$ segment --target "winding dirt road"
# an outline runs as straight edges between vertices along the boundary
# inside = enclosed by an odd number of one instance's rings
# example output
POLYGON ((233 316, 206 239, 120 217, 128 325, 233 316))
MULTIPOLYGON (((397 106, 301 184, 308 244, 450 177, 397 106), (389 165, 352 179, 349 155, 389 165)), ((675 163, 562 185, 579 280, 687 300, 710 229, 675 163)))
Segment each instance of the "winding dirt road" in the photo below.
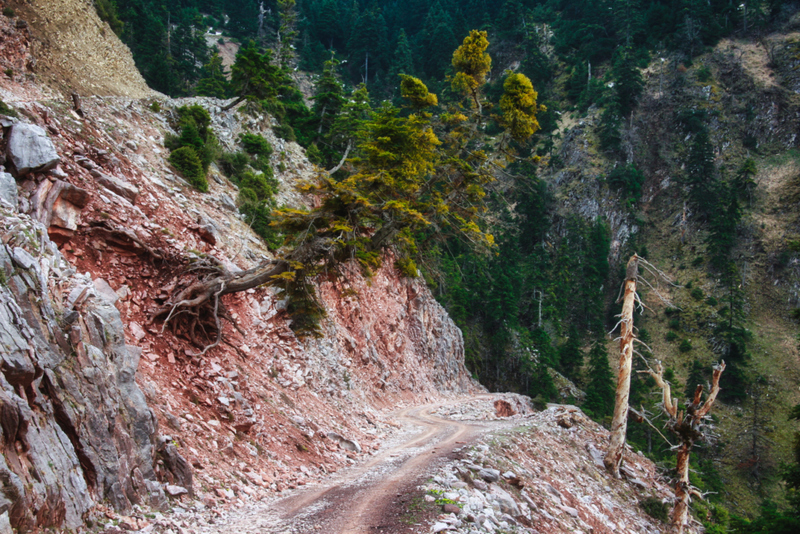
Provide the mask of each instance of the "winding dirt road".
POLYGON ((378 453, 368 461, 337 473, 318 486, 303 489, 284 499, 239 510, 224 523, 216 525, 214 530, 204 528, 204 532, 227 532, 273 534, 307 534, 317 532, 323 534, 395 534, 421 531, 397 518, 397 500, 414 488, 432 469, 434 464, 470 442, 481 433, 503 426, 501 422, 464 422, 448 420, 431 414, 442 404, 432 404, 400 410, 392 419, 406 428, 417 428, 417 432, 404 432, 399 442, 378 453))

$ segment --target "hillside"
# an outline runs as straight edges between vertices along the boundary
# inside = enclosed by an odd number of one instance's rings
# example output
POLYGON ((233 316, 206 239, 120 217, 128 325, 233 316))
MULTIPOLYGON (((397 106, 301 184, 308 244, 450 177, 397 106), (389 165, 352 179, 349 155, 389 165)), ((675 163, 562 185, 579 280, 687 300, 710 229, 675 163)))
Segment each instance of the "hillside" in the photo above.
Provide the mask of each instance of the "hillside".
MULTIPOLYGON (((249 0, 236 9, 192 0, 173 23, 175 4, 158 11, 151 1, 120 11, 125 21, 101 22, 89 0, 1 2, 0 33, 2 156, 0 163, 0 308, 2 440, 0 518, 22 533, 44 528, 103 531, 436 532, 659 532, 672 497, 673 456, 654 383, 637 372, 630 401, 654 423, 629 425, 624 477, 616 481, 601 466, 613 402, 614 331, 624 264, 635 251, 662 271, 642 274, 636 324, 641 342, 635 370, 660 359, 681 404, 721 358, 729 363, 706 436, 692 453, 692 482, 707 498, 694 501, 691 530, 740 531, 764 509, 793 513, 781 474, 792 458, 795 429, 786 417, 800 401, 797 311, 800 292, 800 228, 797 216, 800 114, 800 13, 790 1, 772 4, 751 32, 735 30, 741 18, 692 42, 655 46, 639 34, 636 48, 597 40, 595 49, 564 40, 573 22, 582 29, 592 11, 581 2, 505 2, 501 8, 507 31, 486 22, 490 60, 475 94, 445 82, 453 50, 441 48, 415 66, 424 78, 404 77, 406 102, 391 109, 393 57, 373 57, 373 83, 351 89, 360 67, 331 53, 363 54, 370 45, 337 36, 316 53, 317 20, 303 19, 298 35, 273 31, 292 27, 293 2, 257 17, 249 0), (234 77, 213 66, 206 29, 219 25, 234 65, 234 77), (173 99, 147 87, 132 58, 150 82, 159 75, 172 95, 215 93, 173 99), (260 271, 273 275, 231 294, 226 286, 260 271), (512 135, 511 110, 529 121, 527 135, 512 135), (508 102, 515 89, 533 101, 515 108, 508 102), (413 140, 394 153, 397 131, 413 140), (140 40, 153 27, 167 40, 140 40), (209 283, 205 301, 189 290, 209 283), (111 26, 129 41, 133 54, 115 37, 111 26), (133 27, 135 11, 149 23, 133 27)), ((384 14, 401 13, 386 26, 408 28, 413 51, 423 47, 434 27, 382 3, 348 14, 379 25, 384 14)), ((687 25, 672 17, 657 31, 671 39, 687 25)), ((459 11, 449 4, 431 7, 426 21, 459 11)), ((449 30, 482 18, 471 8, 449 30)), ((707 22, 723 20, 723 8, 712 3, 707 22)), ((613 14, 617 36, 628 30, 613 14)), ((660 2, 647 2, 650 22, 660 2)))

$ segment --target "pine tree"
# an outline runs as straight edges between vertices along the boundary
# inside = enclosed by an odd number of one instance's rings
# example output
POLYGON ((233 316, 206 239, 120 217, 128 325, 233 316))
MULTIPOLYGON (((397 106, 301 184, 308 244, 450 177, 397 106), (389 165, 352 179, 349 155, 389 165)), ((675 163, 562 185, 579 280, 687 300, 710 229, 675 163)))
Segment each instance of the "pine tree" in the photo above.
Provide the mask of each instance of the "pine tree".
POLYGON ((589 356, 587 379, 586 396, 582 409, 599 421, 613 412, 615 399, 615 390, 614 379, 608 359, 608 354, 605 344, 602 340, 596 340, 590 351, 589 356))
POLYGON ((687 399, 692 398, 698 385, 702 385, 705 387, 707 381, 706 374, 706 370, 696 358, 692 363, 686 383, 684 394, 687 399))
POLYGON ((454 91, 470 98, 474 108, 480 117, 482 110, 482 101, 481 89, 491 68, 492 61, 486 50, 489 44, 487 37, 487 32, 472 30, 452 55, 452 65, 456 72, 455 76, 452 78, 451 85, 454 91))
POLYGON ((296 0, 276 0, 278 9, 279 21, 279 26, 277 39, 278 43, 276 55, 276 59, 282 69, 288 69, 294 58, 293 44, 297 36, 297 32, 296 27, 297 23, 296 0))
POLYGON ((443 7, 441 3, 437 0, 431 7, 425 18, 424 26, 417 36, 418 48, 418 55, 421 59, 419 63, 427 77, 434 79, 443 77, 451 58, 450 51, 458 44, 458 39, 454 29, 454 22, 451 16, 443 7))
POLYGON ((635 105, 636 100, 644 87, 644 82, 635 61, 632 48, 622 47, 616 52, 613 62, 611 75, 614 82, 614 89, 620 113, 625 117, 630 115, 635 105))
POLYGON ((584 355, 581 349, 580 342, 580 337, 577 330, 574 326, 570 326, 569 333, 566 341, 561 347, 559 351, 559 359, 560 369, 563 375, 574 381, 579 377, 581 369, 583 365, 584 355))
POLYGON ((519 142, 527 139, 539 130, 539 124, 536 118, 537 112, 547 110, 542 106, 537 106, 537 100, 538 94, 534 89, 528 77, 520 73, 510 73, 504 83, 504 93, 500 100, 500 107, 503 113, 501 123, 508 131, 512 139, 519 142))
POLYGON ((224 70, 222 59, 216 51, 207 63, 202 67, 199 81, 196 88, 196 94, 199 96, 213 97, 221 99, 229 98, 231 94, 231 87, 224 70))
POLYGON ((334 121, 338 115, 346 101, 344 94, 344 88, 337 76, 337 70, 340 63, 335 57, 333 57, 324 63, 322 75, 315 87, 314 104, 312 110, 319 123, 317 133, 318 137, 324 137, 330 130, 334 121))
POLYGON ((694 206, 702 215, 707 216, 712 213, 716 205, 716 168, 714 161, 713 149, 706 128, 702 125, 694 135, 690 145, 686 168, 686 182, 690 188, 689 198, 694 206))
POLYGON ((396 42, 394 55, 390 69, 390 80, 393 84, 396 80, 396 77, 401 74, 414 75, 413 54, 405 31, 401 29, 396 42))

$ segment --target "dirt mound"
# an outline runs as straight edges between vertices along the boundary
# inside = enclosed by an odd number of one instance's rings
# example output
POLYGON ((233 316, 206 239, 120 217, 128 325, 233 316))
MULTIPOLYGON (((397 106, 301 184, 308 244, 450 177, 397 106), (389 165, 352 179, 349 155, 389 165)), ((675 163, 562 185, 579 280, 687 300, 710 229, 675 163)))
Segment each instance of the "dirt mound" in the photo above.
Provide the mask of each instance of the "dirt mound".
POLYGON ((136 68, 130 51, 117 37, 106 23, 100 20, 90 0, 30 0, 23 2, 18 0, 5 3, 15 10, 18 17, 28 23, 34 40, 32 51, 36 59, 35 72, 44 82, 65 93, 75 91, 83 95, 110 95, 143 98, 153 94, 136 68))

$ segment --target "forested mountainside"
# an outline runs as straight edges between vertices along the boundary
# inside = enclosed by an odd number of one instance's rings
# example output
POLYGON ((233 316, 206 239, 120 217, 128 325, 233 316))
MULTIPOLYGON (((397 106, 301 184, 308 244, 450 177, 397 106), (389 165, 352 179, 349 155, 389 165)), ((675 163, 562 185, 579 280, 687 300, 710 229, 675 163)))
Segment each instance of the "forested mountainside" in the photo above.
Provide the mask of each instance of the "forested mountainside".
MULTIPOLYGON (((202 106, 179 107, 171 119, 176 135, 164 139, 173 166, 201 191, 208 189, 207 171, 217 165, 239 188, 236 206, 272 251, 294 251, 266 272, 289 296, 292 329, 299 335, 317 335, 321 311, 307 282, 322 273, 308 265, 322 262, 331 268, 345 257, 355 258, 368 276, 382 264, 377 251, 392 250, 392 262, 409 277, 421 276, 464 333, 467 368, 489 389, 521 391, 537 399, 576 402, 597 420, 607 422, 614 403, 608 332, 614 329, 625 262, 635 252, 657 266, 636 316, 643 358, 664 360, 666 376, 681 399, 690 398, 696 384, 708 382, 713 361, 727 361, 715 424, 717 436, 700 451, 694 484, 709 494, 709 504, 697 503, 695 513, 715 531, 772 532, 797 520, 797 474, 793 427, 787 421, 800 397, 797 340, 800 240, 796 203, 800 160, 797 135, 800 128, 800 5, 792 1, 477 1, 473 2, 203 1, 96 0, 97 12, 131 49, 137 66, 151 88, 169 95, 231 98, 254 116, 271 115, 279 139, 300 142, 310 160, 333 176, 303 190, 321 199, 318 207, 297 211, 275 192, 284 160, 274 161, 273 145, 253 133, 242 135, 236 152, 222 153, 202 106), (326 246, 309 245, 309 231, 326 246)), ((630 425, 630 442, 667 468, 675 462, 656 425, 630 425)), ((655 383, 636 374, 631 402, 646 413, 659 414, 655 383)), ((205 286, 206 306, 228 283, 205 286)))

